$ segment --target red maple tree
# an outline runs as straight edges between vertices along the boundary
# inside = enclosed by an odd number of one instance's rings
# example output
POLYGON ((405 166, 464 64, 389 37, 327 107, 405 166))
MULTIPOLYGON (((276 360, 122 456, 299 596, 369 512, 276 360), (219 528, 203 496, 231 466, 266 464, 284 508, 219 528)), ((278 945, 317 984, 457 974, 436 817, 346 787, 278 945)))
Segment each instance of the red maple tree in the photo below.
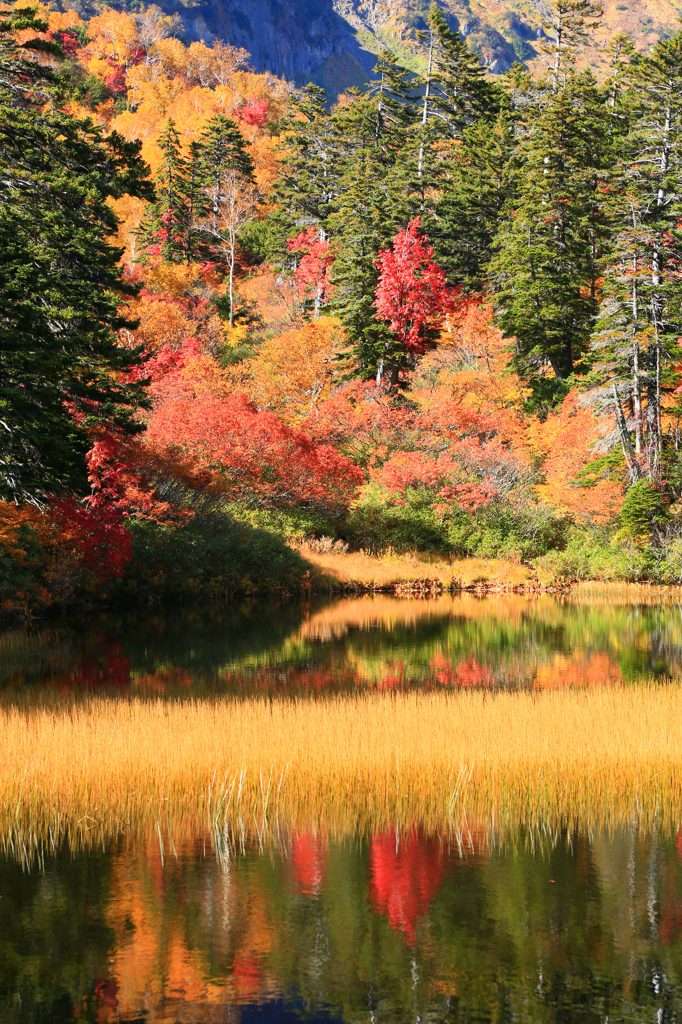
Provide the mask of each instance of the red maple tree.
POLYGON ((410 353, 422 353, 435 332, 442 327, 445 315, 453 300, 443 270, 433 261, 433 248, 429 246, 427 236, 420 234, 421 218, 417 217, 394 237, 392 248, 381 250, 375 262, 380 272, 374 302, 378 319, 388 322, 390 329, 410 353))

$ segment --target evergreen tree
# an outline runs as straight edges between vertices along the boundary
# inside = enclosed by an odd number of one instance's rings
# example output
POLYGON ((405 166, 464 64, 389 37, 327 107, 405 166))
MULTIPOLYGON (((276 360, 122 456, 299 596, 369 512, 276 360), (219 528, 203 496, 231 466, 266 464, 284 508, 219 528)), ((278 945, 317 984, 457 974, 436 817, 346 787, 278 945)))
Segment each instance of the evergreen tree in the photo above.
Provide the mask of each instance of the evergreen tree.
POLYGON ((555 92, 553 85, 523 112, 512 167, 512 189, 494 246, 495 251, 490 270, 496 290, 497 319, 505 334, 517 338, 516 366, 529 378, 542 374, 542 363, 549 363, 557 379, 566 379, 586 351, 594 314, 595 262, 599 213, 598 190, 604 156, 605 120, 604 103, 590 74, 569 74, 565 85, 555 92))
POLYGON ((184 253, 187 263, 204 261, 211 258, 211 254, 202 243, 200 226, 209 214, 208 201, 205 190, 205 173, 201 143, 196 141, 190 144, 188 157, 186 163, 186 172, 184 186, 185 211, 184 218, 185 228, 184 253))
POLYGON ((482 120, 464 130, 461 146, 457 147, 452 158, 445 163, 439 194, 434 205, 434 215, 424 226, 433 243, 436 260, 446 273, 451 286, 462 285, 468 290, 483 290, 500 215, 512 187, 507 171, 513 140, 508 112, 502 109, 494 125, 482 120))
POLYGON ((281 149, 283 154, 281 173, 275 187, 275 196, 278 206, 277 214, 272 217, 274 243, 272 255, 277 263, 288 262, 286 240, 306 226, 324 225, 329 214, 333 200, 337 194, 335 138, 330 116, 326 108, 326 95, 320 87, 309 84, 302 93, 294 97, 289 115, 283 125, 281 149))
POLYGON ((174 121, 169 118, 157 141, 162 154, 162 160, 155 184, 155 201, 147 212, 142 231, 147 246, 159 246, 162 260, 169 263, 184 262, 187 258, 187 248, 191 227, 187 193, 188 165, 182 154, 179 136, 174 121))
POLYGON ((234 275, 239 234, 245 225, 254 219, 260 198, 255 185, 253 160, 249 152, 250 143, 244 138, 235 123, 223 115, 218 115, 209 122, 201 136, 198 148, 201 181, 205 198, 202 208, 206 216, 195 226, 201 241, 197 249, 204 259, 226 262, 228 270, 229 321, 232 325, 234 314, 234 275))
POLYGON ((485 70, 478 55, 470 50, 458 32, 452 32, 442 14, 435 5, 431 8, 429 19, 432 47, 428 88, 425 92, 422 121, 425 125, 433 118, 440 134, 450 138, 461 138, 465 129, 483 119, 493 121, 499 111, 502 99, 501 90, 486 77, 485 70))
POLYGON ((599 0, 555 0, 552 6, 543 8, 544 20, 543 26, 549 42, 542 48, 547 59, 552 94, 557 94, 567 83, 575 68, 575 60, 580 51, 590 40, 590 35, 598 25, 603 12, 603 6, 599 0))
POLYGON ((620 159, 610 179, 608 214, 613 238, 605 258, 604 295, 594 333, 595 362, 594 382, 602 384, 613 407, 633 483, 645 474, 653 481, 661 477, 663 449, 662 394, 666 386, 666 364, 671 362, 682 328, 682 284, 678 273, 682 262, 682 189, 682 31, 670 39, 660 41, 649 55, 632 55, 623 72, 624 86, 614 104, 614 116, 630 125, 629 133, 619 141, 620 159), (631 406, 633 445, 622 402, 631 406))
POLYGON ((141 429, 133 414, 145 399, 141 383, 128 383, 128 375, 140 365, 140 352, 118 346, 115 331, 137 326, 118 315, 120 296, 135 292, 123 282, 118 262, 122 251, 109 244, 119 224, 108 200, 127 193, 151 200, 152 193, 137 143, 130 144, 114 133, 105 139, 100 128, 62 113, 54 102, 44 108, 45 97, 56 77, 25 58, 9 33, 21 27, 43 32, 45 26, 32 18, 31 12, 18 11, 0 23, 0 279, 0 492, 4 498, 37 500, 49 493, 87 490, 86 455, 92 429, 115 428, 131 432, 141 429))
POLYGON ((249 152, 250 144, 243 136, 235 123, 223 115, 219 115, 210 120, 202 133, 197 149, 200 170, 198 177, 203 188, 204 196, 203 210, 206 215, 202 220, 204 234, 208 236, 206 242, 210 252, 210 237, 220 237, 220 214, 224 201, 226 184, 232 182, 235 175, 241 180, 250 184, 254 184, 254 162, 249 152))
POLYGON ((434 218, 424 220, 441 266, 445 268, 452 283, 472 283, 480 278, 481 260, 487 256, 500 204, 500 189, 509 141, 505 128, 491 136, 491 126, 499 114, 503 101, 502 91, 487 79, 479 57, 468 49, 458 32, 451 31, 443 15, 434 4, 429 15, 429 31, 422 37, 428 46, 428 61, 421 103, 417 180, 422 213, 433 212, 434 218), (453 148, 454 139, 463 145, 453 148))
POLYGON ((416 121, 412 92, 408 72, 399 64, 396 56, 390 50, 383 50, 373 71, 377 78, 370 89, 370 93, 376 100, 374 119, 374 144, 381 152, 385 162, 393 166, 397 158, 404 160, 407 155, 416 121))
POLYGON ((406 353, 386 325, 378 321, 374 302, 379 273, 376 262, 380 250, 388 247, 396 230, 410 219, 409 201, 400 184, 388 172, 378 176, 374 151, 369 148, 351 162, 346 178, 342 180, 341 199, 329 222, 335 245, 336 256, 332 269, 334 291, 332 307, 345 326, 362 377, 375 377, 380 381, 385 374, 396 384, 400 368, 406 366, 406 353))

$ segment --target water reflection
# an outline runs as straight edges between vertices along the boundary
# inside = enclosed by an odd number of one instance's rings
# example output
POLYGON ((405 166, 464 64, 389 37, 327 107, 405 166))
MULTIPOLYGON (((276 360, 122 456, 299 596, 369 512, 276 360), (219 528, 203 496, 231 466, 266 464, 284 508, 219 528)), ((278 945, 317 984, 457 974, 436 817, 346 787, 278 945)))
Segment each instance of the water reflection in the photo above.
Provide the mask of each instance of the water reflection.
POLYGON ((344 599, 315 605, 247 606, 227 609, 207 608, 143 615, 102 615, 43 628, 34 626, 0 635, 0 684, 6 696, 22 695, 28 687, 44 686, 54 692, 106 691, 177 695, 228 692, 245 694, 321 693, 373 688, 387 690, 420 687, 472 687, 499 688, 611 685, 644 678, 682 675, 682 610, 678 605, 648 606, 505 594, 487 598, 464 595, 419 601, 379 596, 344 599))
POLYGON ((113 851, 47 861, 44 871, 24 875, 13 863, 0 861, 0 1019, 9 1022, 78 1019, 90 1021, 253 1021, 258 1020, 417 1021, 676 1021, 682 1008, 682 844, 680 837, 644 836, 633 830, 616 834, 535 836, 533 852, 527 835, 502 849, 489 843, 484 830, 465 827, 459 838, 390 831, 361 841, 337 843, 318 833, 293 834, 268 851, 251 850, 228 861, 217 859, 207 837, 190 843, 163 859, 156 839, 139 846, 123 839, 113 851))

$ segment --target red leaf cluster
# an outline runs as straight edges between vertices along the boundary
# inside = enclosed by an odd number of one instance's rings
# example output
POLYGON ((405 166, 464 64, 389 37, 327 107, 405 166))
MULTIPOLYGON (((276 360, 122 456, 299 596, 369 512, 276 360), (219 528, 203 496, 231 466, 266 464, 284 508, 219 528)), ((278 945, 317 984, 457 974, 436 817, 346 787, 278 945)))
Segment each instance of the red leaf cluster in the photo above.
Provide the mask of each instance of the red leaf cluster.
POLYGON ((226 493, 232 498, 253 506, 277 507, 298 505, 307 508, 339 508, 349 503, 362 476, 361 471, 329 445, 318 444, 300 430, 285 425, 275 414, 257 410, 243 394, 235 393, 223 399, 207 397, 188 397, 168 398, 153 415, 147 430, 147 442, 166 456, 175 457, 189 480, 214 492, 226 493))
POLYGON ((409 352, 418 353, 423 352, 427 341, 427 332, 441 327, 447 310, 452 303, 452 297, 447 285, 445 273, 433 260, 433 248, 428 245, 428 238, 420 233, 421 218, 417 216, 406 228, 395 236, 392 248, 381 250, 375 263, 380 272, 374 304, 377 310, 377 319, 384 320, 409 352))
POLYGON ((290 253, 296 253, 299 257, 294 275, 296 280, 303 290, 311 288, 317 302, 322 302, 329 298, 331 287, 329 279, 329 270, 334 260, 334 254, 331 252, 329 242, 318 229, 310 227, 287 241, 287 247, 290 253))
POLYGON ((245 103, 239 108, 234 111, 237 119, 250 126, 262 127, 269 122, 269 103, 266 101, 253 101, 245 103))

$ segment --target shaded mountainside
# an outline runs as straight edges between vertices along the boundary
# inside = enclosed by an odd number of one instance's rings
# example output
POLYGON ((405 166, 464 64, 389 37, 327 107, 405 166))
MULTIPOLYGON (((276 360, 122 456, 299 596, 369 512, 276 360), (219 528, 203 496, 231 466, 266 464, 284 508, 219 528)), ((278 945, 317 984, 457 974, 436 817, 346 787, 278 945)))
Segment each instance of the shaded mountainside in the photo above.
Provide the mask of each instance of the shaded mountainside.
MULTIPOLYGON (((219 38, 250 51, 254 70, 269 72, 300 84, 312 79, 325 87, 331 97, 349 85, 363 85, 371 74, 376 52, 385 44, 395 49, 405 64, 416 72, 423 68, 423 53, 418 33, 425 28, 430 0, 198 0, 162 0, 161 6, 180 11, 188 35, 193 38, 219 38)), ((501 74, 519 59, 537 73, 542 70, 543 0, 436 0, 453 28, 459 28, 471 47, 478 50, 492 73, 501 74)), ((680 8, 669 0, 606 0, 603 21, 586 56, 599 75, 606 69, 608 38, 618 31, 631 34, 639 48, 647 49, 679 27, 680 8)), ((123 4, 133 9, 135 0, 123 4)))

